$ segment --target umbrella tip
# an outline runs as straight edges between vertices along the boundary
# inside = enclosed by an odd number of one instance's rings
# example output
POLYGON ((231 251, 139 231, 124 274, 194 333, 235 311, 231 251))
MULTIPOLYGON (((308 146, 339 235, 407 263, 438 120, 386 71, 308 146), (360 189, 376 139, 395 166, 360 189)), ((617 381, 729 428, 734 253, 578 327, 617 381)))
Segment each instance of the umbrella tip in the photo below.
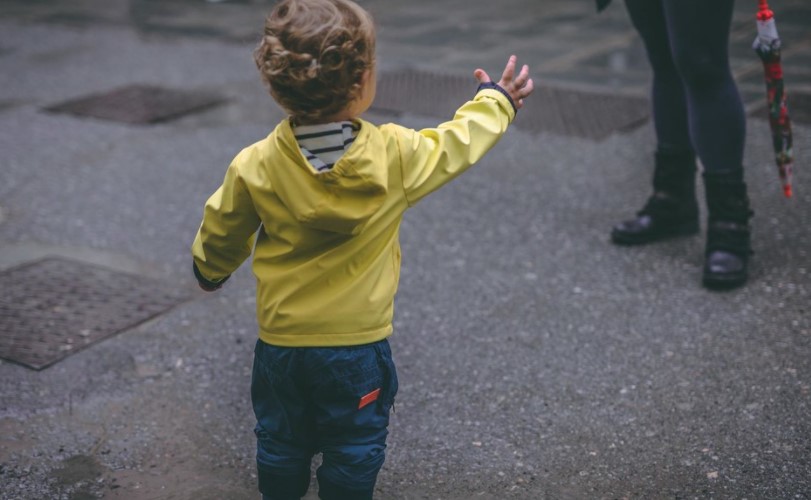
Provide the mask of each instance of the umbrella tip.
POLYGON ((759 0, 759 11, 756 16, 759 21, 766 21, 773 18, 773 12, 769 8, 767 0, 759 0))

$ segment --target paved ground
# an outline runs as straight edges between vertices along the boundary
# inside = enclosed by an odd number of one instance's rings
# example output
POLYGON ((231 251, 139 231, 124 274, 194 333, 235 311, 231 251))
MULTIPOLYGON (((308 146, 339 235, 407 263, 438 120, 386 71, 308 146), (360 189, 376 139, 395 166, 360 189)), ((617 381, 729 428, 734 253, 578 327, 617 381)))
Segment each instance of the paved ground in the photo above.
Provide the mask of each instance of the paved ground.
MULTIPOLYGON (((745 163, 756 215, 751 284, 731 293, 710 293, 699 287, 702 237, 635 249, 614 248, 607 241, 608 227, 637 208, 647 194, 652 143, 648 125, 598 141, 515 129, 476 169, 413 210, 402 225, 404 260, 393 344, 401 382, 386 464, 377 486, 380 499, 694 498, 811 499, 811 198, 804 151, 811 149, 811 126, 796 124, 797 197, 782 200, 770 156, 767 123, 750 119, 745 163)), ((253 286, 249 268, 242 269, 220 294, 199 294, 189 272, 188 250, 206 197, 220 183, 224 167, 240 147, 262 137, 282 115, 265 97, 249 57, 265 2, 5 0, 0 9, 0 271, 53 254, 140 275, 191 298, 165 314, 80 351, 41 371, 0 361, 0 498, 254 499, 252 416, 248 399, 251 353, 255 335, 253 286), (222 92, 229 104, 162 125, 136 126, 43 112, 42 108, 79 96, 134 83, 222 92)), ((381 71, 409 68, 468 75, 479 64, 495 73, 509 51, 529 61, 539 82, 616 94, 644 96, 648 74, 640 47, 619 4, 598 18, 589 2, 512 0, 486 3, 366 0, 379 22, 381 71)), ((811 10, 803 0, 774 2, 786 44, 786 70, 793 93, 811 91, 811 10)), ((747 48, 752 36, 749 7, 738 3, 733 41, 733 65, 749 108, 755 109, 760 98, 758 64, 747 48)), ((397 119, 413 127, 433 126, 437 119, 404 112, 397 119)), ((391 116, 371 113, 372 121, 386 121, 391 116)))

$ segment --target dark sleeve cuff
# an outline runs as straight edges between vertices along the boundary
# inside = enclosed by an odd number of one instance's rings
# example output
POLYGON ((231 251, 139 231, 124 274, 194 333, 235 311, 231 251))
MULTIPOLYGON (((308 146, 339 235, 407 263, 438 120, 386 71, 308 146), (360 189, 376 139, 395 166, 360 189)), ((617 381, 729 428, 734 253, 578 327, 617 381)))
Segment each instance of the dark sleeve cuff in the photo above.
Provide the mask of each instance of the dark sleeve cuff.
POLYGON ((509 93, 495 82, 484 82, 479 85, 476 92, 477 93, 482 90, 487 89, 493 89, 498 91, 504 95, 508 99, 514 110, 517 114, 518 109, 509 93))
POLYGON ((205 278, 200 272, 198 267, 194 261, 193 263, 193 269, 194 275, 198 282, 202 288, 209 291, 213 291, 219 289, 230 277, 230 275, 218 281, 212 281, 205 278))

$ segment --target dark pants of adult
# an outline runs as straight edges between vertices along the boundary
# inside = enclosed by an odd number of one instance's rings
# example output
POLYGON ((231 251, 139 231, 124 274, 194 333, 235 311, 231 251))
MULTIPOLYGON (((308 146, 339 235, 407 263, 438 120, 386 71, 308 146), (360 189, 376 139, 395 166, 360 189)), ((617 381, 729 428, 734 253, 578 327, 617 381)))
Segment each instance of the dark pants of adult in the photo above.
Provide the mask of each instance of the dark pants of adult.
POLYGON ((259 489, 265 500, 291 500, 303 497, 309 487, 311 462, 315 453, 322 452, 323 461, 317 472, 320 498, 326 500, 371 500, 378 473, 384 462, 389 413, 398 387, 396 372, 387 340, 359 346, 322 348, 271 346, 259 340, 256 345, 251 389, 253 406, 256 417, 257 459, 259 489))
POLYGON ((728 60, 728 41, 734 0, 625 0, 633 24, 643 39, 653 72, 652 98, 654 123, 660 150, 692 150, 698 155, 707 173, 742 169, 745 134, 745 118, 741 99, 731 73, 728 60))
POLYGON ((743 175, 743 155, 746 130, 743 106, 729 66, 728 43, 734 0, 625 0, 633 24, 642 37, 653 72, 652 104, 657 143, 653 184, 654 193, 634 219, 624 221, 612 229, 612 241, 618 244, 643 244, 671 237, 695 234, 699 229, 699 209, 695 192, 696 156, 701 160, 708 212, 707 237, 702 283, 709 288, 731 288, 742 285, 747 279, 748 258, 751 252, 749 219, 752 214, 743 175))

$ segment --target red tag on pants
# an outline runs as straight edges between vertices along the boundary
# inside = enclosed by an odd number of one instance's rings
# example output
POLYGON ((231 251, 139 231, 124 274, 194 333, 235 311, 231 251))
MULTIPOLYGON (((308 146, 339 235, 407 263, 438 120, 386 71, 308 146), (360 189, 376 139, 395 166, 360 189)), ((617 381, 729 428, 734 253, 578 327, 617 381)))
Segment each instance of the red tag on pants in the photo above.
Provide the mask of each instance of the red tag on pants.
POLYGON ((360 398, 358 409, 360 409, 369 404, 377 400, 379 396, 381 388, 378 388, 360 398))

